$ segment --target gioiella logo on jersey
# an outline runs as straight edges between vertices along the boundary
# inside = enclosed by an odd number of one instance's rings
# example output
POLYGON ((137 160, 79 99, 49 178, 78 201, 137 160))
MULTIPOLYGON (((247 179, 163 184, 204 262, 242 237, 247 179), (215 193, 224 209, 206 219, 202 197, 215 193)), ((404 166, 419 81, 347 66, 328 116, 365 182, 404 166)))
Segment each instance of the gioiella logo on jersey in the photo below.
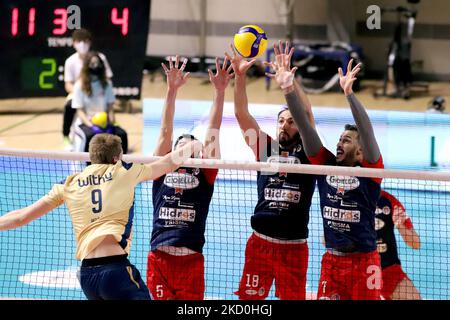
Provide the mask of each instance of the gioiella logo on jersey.
POLYGON ((170 187, 177 189, 193 189, 199 186, 199 179, 193 175, 185 172, 174 172, 172 173, 167 174, 164 180, 164 184, 170 187))
POLYGON ((359 179, 355 177, 351 176, 327 176, 326 179, 327 183, 331 186, 336 189, 338 193, 343 194, 347 191, 353 190, 359 187, 360 183, 359 179))

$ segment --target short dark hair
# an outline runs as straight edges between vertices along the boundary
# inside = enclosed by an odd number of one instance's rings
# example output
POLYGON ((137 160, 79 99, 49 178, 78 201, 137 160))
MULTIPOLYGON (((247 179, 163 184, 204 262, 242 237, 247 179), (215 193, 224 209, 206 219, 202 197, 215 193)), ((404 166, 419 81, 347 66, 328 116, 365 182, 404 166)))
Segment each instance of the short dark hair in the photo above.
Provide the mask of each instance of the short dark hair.
POLYGON ((72 35, 72 40, 75 41, 91 41, 92 43, 92 36, 91 32, 86 29, 82 28, 75 30, 72 35))
POLYGON ((354 131, 358 133, 359 133, 358 130, 357 126, 352 124, 346 124, 344 128, 345 130, 354 131))
POLYGON ((286 106, 282 106, 282 110, 280 110, 277 116, 277 120, 280 116, 281 114, 282 113, 286 111, 289 111, 289 108, 286 106))
POLYGON ((183 134, 179 136, 176 140, 174 145, 174 149, 175 149, 180 140, 184 138, 191 140, 198 140, 194 135, 190 134, 183 134))

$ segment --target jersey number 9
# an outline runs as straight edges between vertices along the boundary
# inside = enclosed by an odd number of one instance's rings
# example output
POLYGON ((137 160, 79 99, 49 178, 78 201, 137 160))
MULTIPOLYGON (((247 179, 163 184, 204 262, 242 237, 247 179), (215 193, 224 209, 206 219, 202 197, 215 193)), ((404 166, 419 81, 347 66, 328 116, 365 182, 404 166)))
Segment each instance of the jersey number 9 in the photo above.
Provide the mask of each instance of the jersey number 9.
POLYGON ((100 189, 93 189, 91 195, 92 199, 92 203, 95 207, 92 208, 93 213, 97 214, 101 212, 102 210, 102 194, 100 189))

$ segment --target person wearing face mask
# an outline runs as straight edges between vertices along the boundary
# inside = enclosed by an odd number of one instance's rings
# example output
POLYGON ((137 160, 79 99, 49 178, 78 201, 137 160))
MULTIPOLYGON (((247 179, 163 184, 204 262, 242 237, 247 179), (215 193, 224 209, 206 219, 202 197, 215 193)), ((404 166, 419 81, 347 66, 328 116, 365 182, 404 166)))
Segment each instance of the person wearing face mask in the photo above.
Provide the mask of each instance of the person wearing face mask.
POLYGON ((90 140, 98 133, 107 133, 114 134, 120 137, 122 141, 123 153, 128 153, 128 144, 127 133, 120 127, 115 124, 115 117, 113 107, 115 98, 111 81, 107 78, 106 67, 103 60, 98 52, 88 52, 85 56, 79 79, 74 85, 73 90, 72 108, 77 111, 77 119, 73 131, 75 136, 74 143, 74 150, 80 152, 87 152, 90 140), (98 123, 97 116, 102 113, 105 115, 103 123, 98 123))
MULTIPOLYGON (((80 75, 83 65, 83 59, 85 58, 91 47, 92 41, 92 35, 87 29, 77 29, 72 33, 73 46, 76 52, 66 59, 64 67, 64 75, 65 89, 68 94, 64 108, 63 127, 63 134, 65 149, 68 150, 72 150, 73 148, 71 140, 69 137, 72 124, 76 113, 76 109, 72 108, 72 102, 74 86, 80 75)), ((103 54, 99 53, 99 56, 102 60, 105 66, 106 74, 107 79, 111 79, 113 75, 111 68, 106 58, 103 54)))

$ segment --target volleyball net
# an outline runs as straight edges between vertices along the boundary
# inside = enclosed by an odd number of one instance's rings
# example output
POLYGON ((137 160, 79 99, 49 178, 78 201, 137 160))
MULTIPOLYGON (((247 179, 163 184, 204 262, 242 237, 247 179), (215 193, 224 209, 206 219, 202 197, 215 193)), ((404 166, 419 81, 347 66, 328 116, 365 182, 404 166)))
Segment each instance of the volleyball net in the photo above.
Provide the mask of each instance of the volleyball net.
MULTIPOLYGON (((256 172, 279 172, 352 177, 374 177, 383 178, 382 189, 396 197, 404 206, 420 238, 420 249, 408 247, 396 227, 394 232, 400 261, 404 270, 424 299, 450 299, 450 223, 449 219, 450 191, 450 173, 440 172, 389 170, 320 166, 190 159, 186 162, 185 167, 208 168, 218 168, 219 172, 206 224, 206 241, 203 252, 205 259, 205 299, 238 299, 234 292, 238 289, 244 267, 246 243, 253 231, 249 223, 257 201, 256 172)), ((8 231, 0 232, 0 298, 27 299, 85 299, 77 278, 80 262, 75 259, 75 240, 71 220, 65 205, 23 227, 8 231)), ((63 180, 66 176, 82 170, 88 160, 88 154, 78 153, 23 151, 8 149, 0 149, 0 215, 30 205, 48 192, 53 184, 63 180)), ((135 210, 133 226, 133 240, 129 259, 140 271, 145 283, 147 263, 153 219, 152 192, 152 181, 137 185, 135 193, 135 210)), ((322 242, 323 225, 317 186, 312 199, 310 212, 308 246, 309 254, 306 289, 308 298, 313 299, 318 289, 322 257, 326 250, 322 242)), ((145 163, 155 161, 153 157, 137 157, 125 155, 123 161, 145 163)), ((388 209, 381 207, 376 212, 376 228, 381 229, 385 223, 378 215, 389 214, 388 209)), ((266 298, 275 299, 275 282, 266 298)), ((378 248, 383 251, 383 241, 378 240, 378 248)))

